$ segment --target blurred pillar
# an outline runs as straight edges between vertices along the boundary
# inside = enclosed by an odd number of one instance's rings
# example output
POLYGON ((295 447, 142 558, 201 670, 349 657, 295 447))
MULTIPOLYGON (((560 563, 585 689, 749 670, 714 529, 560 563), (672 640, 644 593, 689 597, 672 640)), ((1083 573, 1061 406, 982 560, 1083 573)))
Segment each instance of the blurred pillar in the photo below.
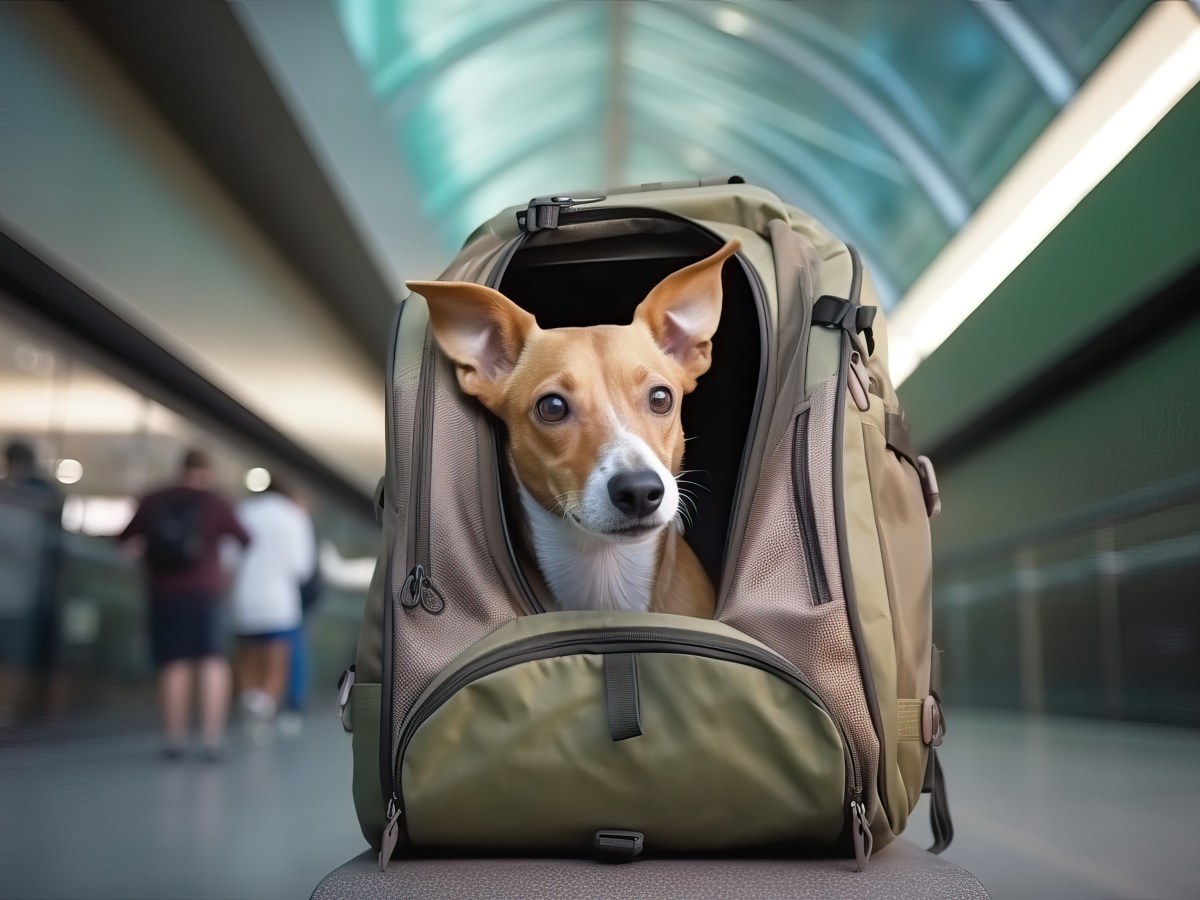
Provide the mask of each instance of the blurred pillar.
POLYGON ((1038 582, 1034 548, 1026 545, 1017 551, 1015 563, 1018 590, 1017 607, 1019 671, 1022 705, 1028 711, 1039 713, 1045 710, 1044 680, 1038 582))
POLYGON ((1116 550, 1116 530, 1114 525, 1107 525, 1094 532, 1099 576, 1098 595, 1103 673, 1104 706, 1106 715, 1112 718, 1121 718, 1123 711, 1120 622, 1119 615, 1119 578, 1122 560, 1116 550))

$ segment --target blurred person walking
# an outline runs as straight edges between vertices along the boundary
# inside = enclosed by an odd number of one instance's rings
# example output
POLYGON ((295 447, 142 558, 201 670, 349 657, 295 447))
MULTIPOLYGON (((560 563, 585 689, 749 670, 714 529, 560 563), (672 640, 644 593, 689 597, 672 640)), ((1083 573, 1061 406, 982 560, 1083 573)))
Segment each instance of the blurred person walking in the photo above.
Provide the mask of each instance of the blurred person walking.
MULTIPOLYGON (((283 707, 278 717, 279 729, 283 737, 296 737, 301 733, 308 692, 309 670, 306 624, 314 607, 319 600, 323 590, 319 554, 316 550, 315 529, 314 530, 314 565, 309 575, 299 586, 301 605, 301 624, 291 633, 290 648, 291 657, 287 687, 284 698, 283 707)), ((294 493, 291 498, 309 515, 311 525, 311 498, 301 493, 294 493)))
POLYGON ((0 481, 0 724, 6 724, 25 714, 55 713, 63 704, 63 683, 58 669, 61 624, 60 593, 62 549, 62 497, 53 485, 38 472, 34 451, 29 444, 15 440, 5 448, 6 475, 0 481))
POLYGON ((171 759, 181 756, 189 731, 193 685, 198 675, 201 734, 205 757, 213 762, 223 759, 232 678, 226 653, 226 623, 224 607, 227 579, 219 560, 219 543, 227 535, 246 546, 251 538, 238 521, 229 502, 212 489, 213 475, 210 460, 205 452, 191 448, 183 458, 178 484, 149 493, 140 503, 134 517, 118 539, 132 554, 141 557, 147 572, 151 653, 157 672, 166 756, 171 759))
POLYGON ((311 577, 316 564, 313 524, 307 512, 274 480, 265 491, 247 498, 238 507, 239 518, 253 542, 242 555, 233 581, 232 604, 235 631, 238 636, 237 673, 241 704, 250 720, 250 739, 264 742, 288 689, 293 644, 302 622, 301 584, 311 577))

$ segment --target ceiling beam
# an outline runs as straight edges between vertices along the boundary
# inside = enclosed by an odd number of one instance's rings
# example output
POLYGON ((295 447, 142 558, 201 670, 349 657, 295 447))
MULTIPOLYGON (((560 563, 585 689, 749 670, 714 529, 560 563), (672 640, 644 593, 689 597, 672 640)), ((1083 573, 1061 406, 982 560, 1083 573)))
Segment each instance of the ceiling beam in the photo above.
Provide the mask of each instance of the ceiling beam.
POLYGON ((385 362, 387 349, 384 337, 396 299, 280 96, 230 6, 224 3, 163 3, 152 0, 122 0, 118 3, 71 3, 65 5, 103 45, 167 121, 330 308, 376 362, 385 362))

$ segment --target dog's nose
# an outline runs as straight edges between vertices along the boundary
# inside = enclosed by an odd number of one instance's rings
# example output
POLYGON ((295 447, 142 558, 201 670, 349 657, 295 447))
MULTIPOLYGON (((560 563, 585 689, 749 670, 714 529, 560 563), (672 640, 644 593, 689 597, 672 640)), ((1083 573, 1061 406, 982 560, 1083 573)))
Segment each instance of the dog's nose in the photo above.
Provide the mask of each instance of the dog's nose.
POLYGON ((664 495, 664 485, 658 474, 651 470, 623 472, 612 477, 608 483, 608 492, 612 503, 621 513, 641 518, 649 515, 659 508, 664 495))

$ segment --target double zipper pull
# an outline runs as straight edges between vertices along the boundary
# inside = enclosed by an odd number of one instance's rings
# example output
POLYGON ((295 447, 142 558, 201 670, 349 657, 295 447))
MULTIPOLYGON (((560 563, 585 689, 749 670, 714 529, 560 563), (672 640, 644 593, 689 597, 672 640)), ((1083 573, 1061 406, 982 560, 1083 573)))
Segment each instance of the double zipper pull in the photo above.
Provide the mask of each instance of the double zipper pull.
POLYGON ((849 392, 859 410, 866 411, 870 408, 869 390, 870 386, 870 374, 858 351, 852 351, 850 355, 849 369, 847 379, 849 392))
POLYGON ((943 717, 940 703, 935 695, 930 694, 923 700, 921 722, 922 740, 925 745, 936 748, 942 744, 945 732, 945 721, 943 717))
POLYGON ((933 518, 940 514, 942 508, 937 480, 932 462, 928 457, 923 455, 917 457, 917 467, 923 492, 928 517, 933 518))
POLYGON ((389 800, 387 811, 388 821, 383 831, 378 861, 380 871, 385 871, 399 840, 399 820, 402 813, 394 796, 389 800))
POLYGON ((421 564, 417 564, 409 573, 401 587, 400 598, 401 605, 407 609, 413 609, 419 606, 432 614, 441 613, 445 607, 445 600, 439 589, 433 583, 428 573, 421 564))
POLYGON ((338 683, 337 714, 344 730, 348 732, 352 731, 352 723, 347 723, 345 713, 349 700, 351 691, 356 679, 356 665, 351 665, 342 674, 338 683))
POLYGON ((861 800, 853 800, 851 804, 852 819, 851 824, 855 859, 859 873, 864 871, 873 849, 873 836, 866 818, 865 806, 861 800))

